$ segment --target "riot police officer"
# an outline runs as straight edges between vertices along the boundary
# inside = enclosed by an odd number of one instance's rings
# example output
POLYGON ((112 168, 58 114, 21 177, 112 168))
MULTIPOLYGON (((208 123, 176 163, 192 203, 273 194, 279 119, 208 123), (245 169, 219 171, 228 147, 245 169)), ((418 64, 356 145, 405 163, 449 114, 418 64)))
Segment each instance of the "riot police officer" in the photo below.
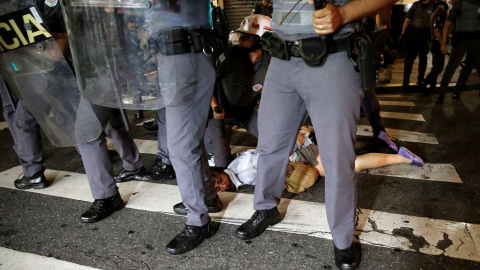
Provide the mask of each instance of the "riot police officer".
MULTIPOLYGON (((173 19, 163 21, 163 28, 158 37, 159 44, 166 47, 161 49, 157 56, 157 63, 176 63, 169 67, 169 71, 175 74, 174 78, 177 91, 171 102, 166 107, 166 129, 169 157, 175 171, 183 204, 188 208, 186 227, 168 243, 166 249, 171 254, 180 254, 190 251, 202 243, 204 239, 211 237, 215 234, 218 228, 218 224, 211 221, 205 200, 216 200, 220 203, 211 178, 206 154, 204 149, 203 142, 215 80, 215 74, 212 56, 209 34, 209 16, 208 11, 210 2, 206 0, 196 1, 180 0, 173 6, 166 6, 161 13, 167 18, 173 19), (175 45, 171 51, 165 49, 172 45, 169 37, 175 37, 175 45)), ((168 78, 159 70, 159 80, 161 87, 168 78)))
POLYGON ((452 49, 447 66, 444 71, 441 82, 439 91, 439 95, 435 102, 439 104, 443 104, 448 85, 455 71, 466 53, 471 59, 473 65, 480 74, 480 50, 478 50, 480 43, 480 0, 459 0, 454 2, 452 7, 448 15, 443 31, 441 50, 443 54, 447 54, 447 38, 454 24, 455 26, 455 31, 452 38, 452 49))
MULTIPOLYGON (((254 198, 254 215, 236 230, 236 237, 245 240, 257 237, 268 227, 281 221, 281 216, 277 208, 284 188, 286 166, 300 127, 308 112, 315 129, 323 131, 316 134, 320 155, 327 158, 323 164, 326 170, 325 187, 327 216, 333 239, 336 266, 341 269, 354 269, 358 267, 359 252, 353 242, 353 236, 355 225, 355 179, 354 166, 355 154, 353 145, 355 141, 357 122, 363 93, 359 74, 355 72, 348 56, 348 36, 356 29, 355 21, 379 11, 396 1, 384 1, 336 1, 339 6, 329 5, 313 13, 313 24, 311 18, 314 8, 306 3, 294 3, 277 0, 273 2, 273 10, 272 26, 278 37, 269 36, 267 41, 274 44, 270 48, 274 55, 266 77, 258 119, 259 137, 257 149, 259 153, 257 177, 254 198), (334 48, 323 47, 326 43, 317 34, 330 34, 335 32, 333 39, 334 48)), ((311 5, 315 1, 308 1, 311 5)))
POLYGON ((443 32, 443 28, 447 17, 447 12, 449 8, 447 3, 443 1, 438 1, 436 4, 437 8, 434 13, 432 13, 430 21, 431 34, 430 49, 432 56, 432 68, 429 73, 425 78, 421 85, 421 91, 426 93, 426 86, 430 84, 430 92, 435 92, 436 90, 437 76, 443 71, 445 59, 445 55, 440 50, 443 32))
POLYGON ((413 4, 407 13, 403 26, 401 34, 401 40, 405 42, 407 53, 404 66, 404 72, 403 87, 405 91, 409 90, 410 77, 412 70, 414 61, 418 54, 419 60, 417 85, 421 85, 422 81, 423 81, 427 65, 427 56, 429 49, 428 45, 430 40, 430 22, 431 14, 435 11, 436 7, 434 1, 436 0, 420 0, 413 3, 413 4))
MULTIPOLYGON (((15 188, 24 189, 34 188, 39 189, 47 187, 49 183, 46 179, 44 174, 45 168, 43 164, 44 160, 42 155, 43 149, 40 134, 40 126, 38 121, 28 107, 26 102, 15 94, 13 87, 9 90, 0 75, 0 94, 2 98, 3 106, 3 113, 8 125, 14 140, 14 149, 18 156, 23 170, 23 177, 14 181, 15 188)), ((61 52, 65 55, 68 50, 68 43, 60 5, 55 5, 43 0, 32 0, 28 5, 35 5, 41 15, 44 19, 44 23, 53 37, 61 52)), ((32 91, 35 89, 21 89, 27 91, 32 91)), ((10 3, 2 3, 7 6, 10 3)))
POLYGON ((23 171, 23 177, 14 181, 15 188, 24 189, 34 188, 39 189, 48 187, 49 183, 46 179, 44 174, 45 168, 43 164, 43 148, 40 136, 40 126, 24 102, 20 100, 11 92, 9 93, 6 85, 0 75, 0 93, 3 105, 3 114, 13 138, 14 142, 13 147, 19 158, 23 171))

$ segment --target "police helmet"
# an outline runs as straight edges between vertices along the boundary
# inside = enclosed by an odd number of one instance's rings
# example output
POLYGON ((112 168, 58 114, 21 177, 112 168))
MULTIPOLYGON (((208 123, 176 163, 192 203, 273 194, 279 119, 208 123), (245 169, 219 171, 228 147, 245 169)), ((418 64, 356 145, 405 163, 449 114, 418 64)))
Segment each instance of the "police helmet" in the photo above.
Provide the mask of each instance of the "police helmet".
POLYGON ((249 34, 261 36, 264 33, 268 31, 273 31, 273 29, 270 25, 272 19, 267 16, 259 14, 253 14, 248 16, 242 21, 242 22, 240 26, 236 31, 249 34))

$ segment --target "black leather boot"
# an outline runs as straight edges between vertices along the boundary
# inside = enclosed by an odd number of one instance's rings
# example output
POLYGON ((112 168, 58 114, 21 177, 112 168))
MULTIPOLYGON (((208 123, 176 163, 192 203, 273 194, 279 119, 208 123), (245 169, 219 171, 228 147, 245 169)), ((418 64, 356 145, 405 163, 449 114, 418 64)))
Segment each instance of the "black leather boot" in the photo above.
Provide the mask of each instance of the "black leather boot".
POLYGON ((217 222, 209 221, 206 225, 202 226, 198 226, 186 225, 184 229, 167 244, 166 248, 167 252, 173 255, 183 254, 197 247, 206 239, 210 238, 218 231, 219 225, 217 222))
POLYGON ((22 179, 18 179, 14 181, 14 184, 17 189, 28 189, 32 188, 37 189, 41 189, 45 188, 49 186, 49 182, 46 179, 43 171, 42 171, 35 173, 33 176, 29 177, 25 177, 25 175, 22 179))
POLYGON ((239 238, 243 240, 249 240, 254 238, 258 236, 265 231, 268 226, 272 226, 276 224, 281 221, 281 217, 276 206, 275 208, 263 210, 257 210, 248 221, 247 221, 238 228, 237 229, 235 235, 239 238))
POLYGON ((158 126, 155 120, 150 120, 152 121, 145 121, 143 124, 143 126, 146 130, 151 131, 158 131, 158 126))
POLYGON ((360 261, 360 255, 357 246, 353 242, 350 247, 346 249, 341 250, 339 249, 334 245, 334 253, 335 263, 337 268, 343 270, 348 270, 357 269, 360 261))
POLYGON ((115 183, 116 182, 127 182, 131 180, 134 180, 136 175, 140 174, 144 172, 145 172, 145 168, 142 166, 141 168, 133 171, 128 171, 124 169, 118 174, 114 176, 115 183))
POLYGON ((174 169, 172 165, 165 164, 162 160, 161 157, 156 157, 152 166, 152 167, 151 171, 139 173, 135 177, 136 180, 145 181, 153 181, 163 179, 172 179, 176 177, 174 169))
POLYGON ((85 223, 92 223, 97 222, 109 216, 116 211, 124 208, 125 204, 120 195, 121 194, 117 194, 107 198, 103 199, 96 199, 88 210, 81 215, 81 221, 85 223))
MULTIPOLYGON (((210 200, 205 201, 206 205, 207 205, 208 213, 217 213, 223 210, 223 205, 218 196, 216 196, 216 197, 210 200)), ((182 202, 175 205, 174 205, 173 209, 176 214, 183 215, 187 215, 188 211, 187 207, 182 202)))
POLYGON ((443 104, 444 102, 445 95, 441 94, 440 94, 435 101, 435 103, 439 104, 443 104))

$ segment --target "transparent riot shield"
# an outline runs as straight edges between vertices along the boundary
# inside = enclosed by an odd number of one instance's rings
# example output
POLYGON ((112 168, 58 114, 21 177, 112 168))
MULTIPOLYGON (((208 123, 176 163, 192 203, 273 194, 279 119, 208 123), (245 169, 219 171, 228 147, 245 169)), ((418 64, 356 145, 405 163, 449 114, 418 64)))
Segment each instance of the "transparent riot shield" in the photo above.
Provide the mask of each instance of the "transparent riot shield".
POLYGON ((84 98, 93 103, 110 107, 139 110, 153 110, 162 108, 172 100, 177 90, 175 75, 172 70, 174 58, 166 58, 161 62, 157 62, 157 53, 162 50, 168 51, 168 46, 173 46, 171 41, 158 38, 165 33, 165 25, 162 21, 162 4, 151 4, 156 1, 130 0, 63 0, 62 5, 69 34, 69 38, 78 79, 84 98))
POLYGON ((71 146, 95 139, 102 132, 102 128, 89 104, 80 105, 81 95, 75 76, 45 24, 40 12, 31 0, 5 0, 0 3, 0 74, 11 89, 19 98, 24 100, 52 144, 58 146, 71 146), (86 127, 77 126, 78 118, 91 119, 90 124, 86 127))

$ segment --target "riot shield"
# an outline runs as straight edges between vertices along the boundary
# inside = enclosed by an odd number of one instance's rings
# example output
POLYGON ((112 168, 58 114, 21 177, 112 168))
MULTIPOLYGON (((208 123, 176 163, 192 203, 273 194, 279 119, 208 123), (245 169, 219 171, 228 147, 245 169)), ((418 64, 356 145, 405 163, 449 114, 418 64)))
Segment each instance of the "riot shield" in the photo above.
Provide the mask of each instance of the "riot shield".
POLYGON ((62 5, 69 35, 76 72, 84 98, 93 103, 110 107, 139 110, 155 110, 166 106, 173 98, 177 90, 176 79, 171 67, 175 65, 173 57, 167 57, 161 62, 157 62, 157 55, 160 50, 168 51, 168 47, 173 46, 172 43, 158 37, 165 34, 165 25, 162 21, 162 14, 163 4, 151 4, 156 1, 130 0, 63 0, 62 5))
POLYGON ((93 111, 87 104, 80 107, 81 93, 78 87, 77 81, 72 71, 44 22, 40 12, 31 0, 5 0, 0 3, 0 75, 20 99, 24 100, 52 144, 56 146, 71 146, 95 139, 102 132, 102 128, 93 111), (80 127, 76 124, 79 118, 91 119, 88 127, 80 127), (79 137, 78 128, 82 129, 79 137))

